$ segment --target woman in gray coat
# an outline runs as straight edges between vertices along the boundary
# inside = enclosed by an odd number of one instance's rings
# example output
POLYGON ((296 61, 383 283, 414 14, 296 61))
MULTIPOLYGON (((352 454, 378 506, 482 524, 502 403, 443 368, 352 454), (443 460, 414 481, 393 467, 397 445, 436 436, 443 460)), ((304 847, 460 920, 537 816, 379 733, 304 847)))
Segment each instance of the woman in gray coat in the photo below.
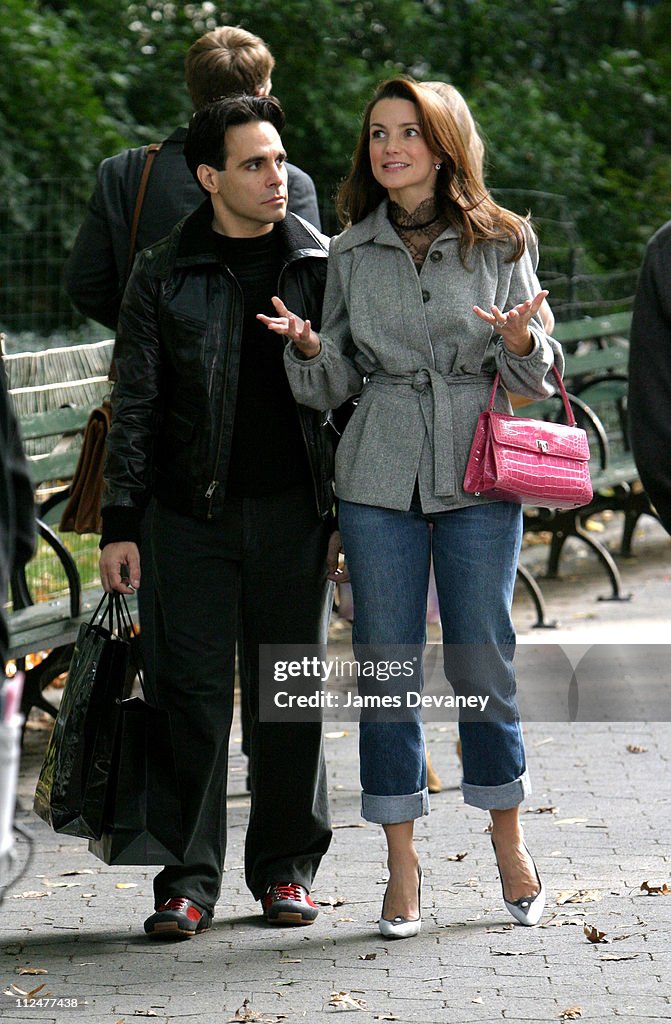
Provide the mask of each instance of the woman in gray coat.
MULTIPOLYGON (((495 371, 508 390, 537 399, 553 393, 551 366, 563 367, 560 347, 546 335, 537 313, 547 293, 538 289, 536 241, 526 221, 498 206, 489 196, 450 111, 435 93, 405 78, 382 84, 367 107, 350 174, 340 191, 339 204, 346 230, 332 242, 320 335, 275 299, 276 318, 261 317, 270 329, 289 337, 284 363, 297 401, 316 408, 336 407, 359 392, 361 397, 336 450, 336 481, 341 533, 354 596, 354 640, 358 661, 395 659, 419 667, 425 638, 427 581, 432 555, 440 604, 446 674, 463 706, 477 693, 479 712, 460 712, 464 801, 489 811, 505 906, 520 924, 537 925, 544 907, 544 890, 520 830, 519 805, 530 791, 512 667, 515 638, 510 612, 522 527, 521 507, 464 492, 462 481, 478 415, 485 409, 495 371)), ((411 693, 421 690, 421 666, 393 692, 403 712, 361 716, 360 747, 363 817, 384 826, 390 875, 378 927, 384 936, 402 938, 418 934, 421 924, 421 871, 413 841, 413 820, 429 812, 421 717, 411 693)), ((496 408, 511 411, 505 390, 499 389, 496 408)), ((374 695, 391 686, 380 671, 374 695)))

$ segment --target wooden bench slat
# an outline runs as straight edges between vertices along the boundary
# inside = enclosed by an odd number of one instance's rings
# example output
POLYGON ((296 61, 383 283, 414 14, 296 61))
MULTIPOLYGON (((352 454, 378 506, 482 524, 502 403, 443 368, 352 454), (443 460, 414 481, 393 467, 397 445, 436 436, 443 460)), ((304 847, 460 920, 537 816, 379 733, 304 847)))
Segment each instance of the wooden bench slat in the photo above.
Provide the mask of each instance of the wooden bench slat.
POLYGON ((83 430, 88 420, 91 409, 87 406, 72 406, 44 412, 37 412, 24 415, 20 417, 21 434, 24 441, 54 435, 60 435, 74 433, 83 430))
POLYGON ((564 381, 568 391, 572 390, 571 383, 573 379, 601 372, 627 372, 629 352, 627 347, 611 346, 606 349, 594 350, 579 354, 566 354, 565 359, 564 381))
POLYGON ((50 481, 68 481, 72 479, 79 455, 79 448, 75 450, 36 456, 28 459, 30 469, 34 485, 41 484, 50 481))
POLYGON ((587 340, 605 338, 620 335, 628 338, 631 324, 631 312, 622 312, 603 317, 587 318, 579 320, 559 322, 554 326, 553 337, 560 343, 564 344, 587 340))

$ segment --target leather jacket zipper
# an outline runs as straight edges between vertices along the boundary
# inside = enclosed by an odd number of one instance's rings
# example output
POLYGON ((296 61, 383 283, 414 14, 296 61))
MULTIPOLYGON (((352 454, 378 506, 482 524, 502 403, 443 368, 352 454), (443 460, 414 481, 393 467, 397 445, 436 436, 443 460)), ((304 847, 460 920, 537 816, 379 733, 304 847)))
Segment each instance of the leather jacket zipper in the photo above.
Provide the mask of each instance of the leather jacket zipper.
MULTIPOLYGON (((229 317, 229 330, 228 334, 222 393, 222 400, 220 420, 220 428, 216 455, 213 470, 216 474, 219 464, 223 440, 226 398, 231 352, 231 342, 235 317, 237 296, 236 296, 239 286, 232 274, 227 270, 234 284, 234 295, 231 313, 229 317)), ((212 509, 215 491, 222 481, 213 478, 204 496, 209 502, 207 514, 208 521, 214 517, 212 509)))

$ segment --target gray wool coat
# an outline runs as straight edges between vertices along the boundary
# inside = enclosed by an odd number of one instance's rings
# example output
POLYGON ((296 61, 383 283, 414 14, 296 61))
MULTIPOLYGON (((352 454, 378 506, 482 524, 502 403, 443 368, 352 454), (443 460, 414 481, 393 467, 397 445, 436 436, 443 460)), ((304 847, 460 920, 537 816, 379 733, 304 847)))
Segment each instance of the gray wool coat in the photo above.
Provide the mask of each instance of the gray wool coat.
MULTIPOLYGON (((370 215, 335 238, 331 244, 319 352, 313 359, 304 359, 292 343, 285 350, 285 368, 297 402, 319 409, 334 408, 361 392, 360 400, 341 438, 336 455, 335 486, 338 497, 354 502, 407 511, 417 479, 424 512, 439 512, 486 501, 463 490, 464 473, 479 413, 485 409, 496 369, 506 389, 535 399, 554 393, 551 366, 564 370, 560 345, 546 335, 539 319, 532 320, 533 350, 523 358, 508 352, 499 336, 471 310, 474 303, 487 310, 493 303, 505 311, 538 293, 536 241, 530 231, 527 250, 518 262, 507 262, 512 246, 498 243, 476 245, 465 266, 459 256, 458 233, 449 227, 432 244, 419 274, 409 252, 387 218, 386 200, 370 215)), ((498 388, 496 409, 511 412, 506 392, 498 388)))

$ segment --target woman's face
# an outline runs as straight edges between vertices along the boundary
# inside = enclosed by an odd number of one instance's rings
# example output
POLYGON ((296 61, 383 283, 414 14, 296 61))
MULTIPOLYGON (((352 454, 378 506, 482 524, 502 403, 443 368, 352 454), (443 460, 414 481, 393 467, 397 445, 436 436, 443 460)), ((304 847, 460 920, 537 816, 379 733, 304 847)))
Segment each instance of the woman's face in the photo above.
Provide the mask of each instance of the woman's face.
POLYGON ((421 135, 416 106, 411 101, 399 98, 391 98, 378 101, 371 111, 369 139, 369 154, 374 177, 388 192, 391 199, 411 212, 425 199, 434 194, 437 172, 434 165, 439 160, 431 151, 421 135))

